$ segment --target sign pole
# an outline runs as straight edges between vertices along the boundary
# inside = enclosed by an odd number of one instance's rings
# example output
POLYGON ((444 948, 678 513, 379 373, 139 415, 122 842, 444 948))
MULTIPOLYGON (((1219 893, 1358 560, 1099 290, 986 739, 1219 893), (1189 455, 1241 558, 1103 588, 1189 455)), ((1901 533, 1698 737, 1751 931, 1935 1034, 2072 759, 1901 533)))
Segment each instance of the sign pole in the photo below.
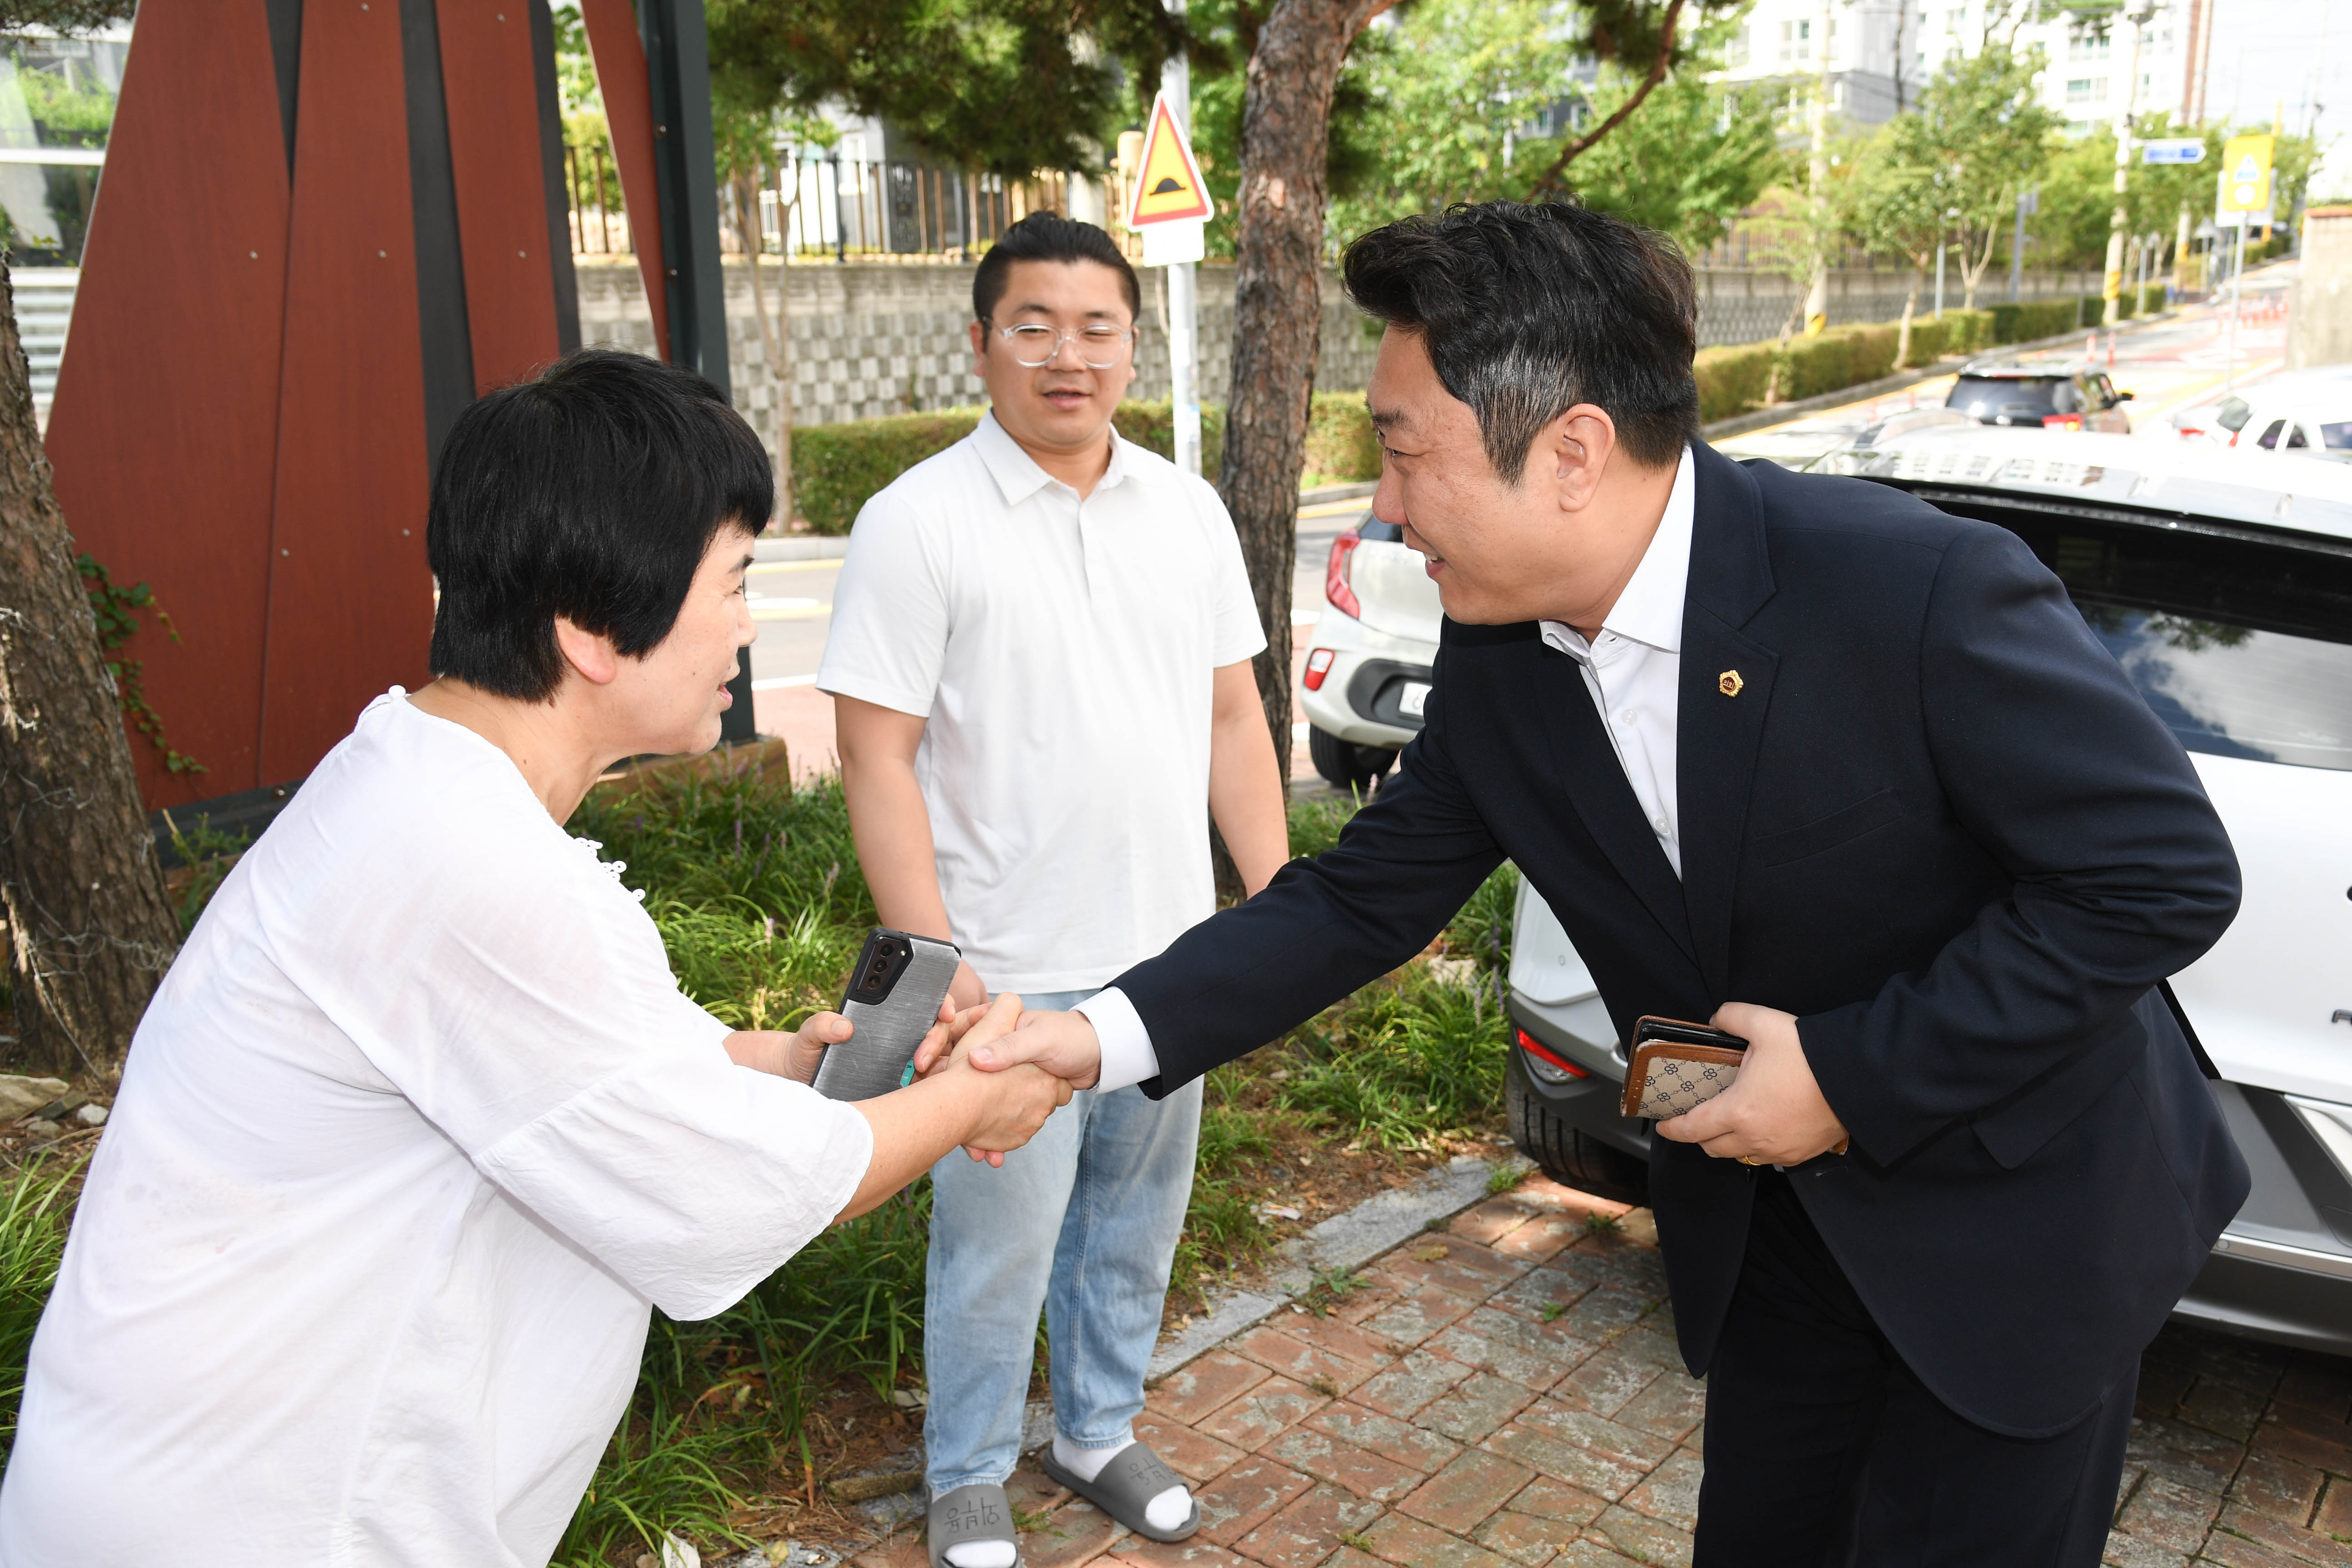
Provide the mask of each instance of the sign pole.
POLYGON ((2233 391, 2237 337, 2242 297, 2242 277, 2244 261, 2244 248, 2247 226, 2242 212, 2236 226, 2235 253, 2231 286, 2232 295, 2225 362, 2224 395, 2229 395, 2233 391))
MULTIPOLYGON (((1186 260, 1173 263, 1167 269, 1173 452, 1175 465, 1187 474, 1199 475, 1202 464, 1202 420, 1197 380, 1198 356, 1196 262, 1186 260)), ((1161 89, 1187 142, 1191 132, 1189 64, 1181 47, 1163 65, 1161 89)), ((1168 14, 1184 16, 1188 0, 1162 0, 1168 14)))

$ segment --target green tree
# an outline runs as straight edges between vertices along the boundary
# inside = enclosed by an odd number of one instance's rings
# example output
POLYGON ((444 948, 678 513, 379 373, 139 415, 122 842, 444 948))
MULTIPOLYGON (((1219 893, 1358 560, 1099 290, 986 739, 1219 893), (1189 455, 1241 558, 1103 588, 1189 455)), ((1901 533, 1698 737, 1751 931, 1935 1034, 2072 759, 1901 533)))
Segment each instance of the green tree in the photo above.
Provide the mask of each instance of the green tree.
MULTIPOLYGON (((166 899, 130 752, 119 684, 109 669, 89 595, 77 564, 79 552, 57 500, 37 424, 5 259, 0 259, 0 905, 8 927, 17 1038, 9 1058, 40 1070, 102 1075, 118 1069, 146 1003, 177 946, 178 925, 166 899)), ((0 32, 83 32, 129 17, 131 5, 105 0, 18 1, 0 7, 0 32)))
POLYGON ((1939 160, 1922 155, 1932 152, 1900 117, 1881 127, 1863 148, 1853 174, 1852 210, 1855 234, 1871 251, 1897 254, 1910 263, 1912 275, 1901 320, 1896 363, 1909 361, 1912 326, 1924 279, 1947 231, 1947 205, 1939 160))
POLYGON ((1923 91, 1918 109, 1887 123, 1899 145, 1895 154, 1905 163, 1932 170, 1943 209, 1957 212, 1953 229, 1963 287, 1963 307, 1973 309, 1979 282, 2013 216, 2017 191, 2037 180, 2048 162, 2050 142, 2063 122, 2040 101, 2035 81, 2043 65, 2039 50, 2023 54, 1990 44, 1979 55, 1952 61, 1923 91))
POLYGON ((710 0, 708 15, 715 85, 745 109, 813 115, 834 102, 889 122, 915 149, 946 164, 1016 179, 1042 169, 1097 170, 1103 165, 1103 139, 1125 119, 1137 89, 1157 82, 1161 63, 1188 36, 1155 0, 710 0))
MULTIPOLYGON (((1573 192, 1584 205, 1672 235, 1687 253, 1695 256, 1715 244, 1760 195, 1782 166, 1771 104, 1761 91, 1706 83, 1696 69, 1675 75, 1612 134, 1571 165, 1573 192)), ((1638 85, 1620 76, 1594 91, 1591 112, 1604 117, 1638 85)))

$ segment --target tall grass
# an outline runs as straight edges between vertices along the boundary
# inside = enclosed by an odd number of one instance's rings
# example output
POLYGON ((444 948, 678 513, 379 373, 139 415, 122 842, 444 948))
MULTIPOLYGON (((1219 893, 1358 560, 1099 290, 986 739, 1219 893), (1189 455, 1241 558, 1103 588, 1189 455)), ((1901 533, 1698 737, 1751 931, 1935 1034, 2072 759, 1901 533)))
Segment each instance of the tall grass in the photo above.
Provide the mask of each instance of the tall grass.
POLYGON ((38 1320, 57 1279, 70 1222, 72 1191, 84 1162, 36 1157, 12 1173, 0 1192, 0 1468, 4 1469, 14 1441, 25 1384, 26 1358, 38 1320))

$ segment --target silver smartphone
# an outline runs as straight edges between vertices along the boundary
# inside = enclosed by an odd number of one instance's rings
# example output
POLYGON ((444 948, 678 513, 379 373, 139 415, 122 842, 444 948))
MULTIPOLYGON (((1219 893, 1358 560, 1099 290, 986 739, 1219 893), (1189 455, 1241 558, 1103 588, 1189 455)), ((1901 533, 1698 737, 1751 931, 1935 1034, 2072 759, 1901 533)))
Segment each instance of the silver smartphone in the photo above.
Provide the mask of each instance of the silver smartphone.
POLYGON ((852 973, 841 1012, 855 1027, 850 1039, 828 1048, 814 1078, 814 1087, 827 1097, 842 1100, 863 1100, 902 1088, 913 1055, 934 1023, 961 959, 954 944, 879 927, 869 933, 852 973))

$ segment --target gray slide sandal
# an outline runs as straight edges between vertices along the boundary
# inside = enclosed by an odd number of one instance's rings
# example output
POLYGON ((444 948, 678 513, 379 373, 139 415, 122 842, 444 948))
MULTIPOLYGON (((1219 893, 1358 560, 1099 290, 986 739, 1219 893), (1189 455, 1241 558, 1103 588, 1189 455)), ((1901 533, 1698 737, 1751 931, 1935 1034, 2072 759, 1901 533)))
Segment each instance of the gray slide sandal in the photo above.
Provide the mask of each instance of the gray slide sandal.
POLYGON ((1145 1507, 1152 1498, 1170 1488, 1191 1485, 1139 1440, 1118 1451, 1091 1482, 1083 1481, 1055 1462, 1050 1446, 1037 1457, 1047 1476, 1097 1507, 1129 1530, 1157 1542, 1175 1542, 1192 1536, 1201 1526, 1198 1500, 1193 1498, 1191 1515, 1181 1527, 1172 1531, 1162 1531, 1149 1525, 1145 1507))
MULTIPOLYGON (((930 1568, 951 1568, 944 1554, 952 1546, 985 1542, 1016 1542, 1013 1515, 1003 1486, 973 1482, 950 1490, 930 1502, 928 1517, 928 1542, 930 1568)), ((1016 1545, 1015 1566, 1020 1561, 1016 1545)))

